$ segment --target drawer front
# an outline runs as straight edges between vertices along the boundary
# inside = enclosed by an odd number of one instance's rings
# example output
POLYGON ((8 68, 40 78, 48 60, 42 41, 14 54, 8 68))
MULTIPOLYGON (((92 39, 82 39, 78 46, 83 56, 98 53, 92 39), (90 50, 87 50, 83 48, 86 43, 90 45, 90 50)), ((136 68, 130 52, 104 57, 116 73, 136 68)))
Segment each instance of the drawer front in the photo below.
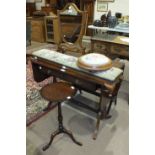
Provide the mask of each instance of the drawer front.
POLYGON ((123 56, 129 56, 129 47, 127 46, 116 45, 112 45, 111 48, 111 53, 114 54, 120 55, 123 56))
POLYGON ((69 82, 70 82, 76 86, 76 87, 88 90, 93 91, 97 90, 96 89, 96 85, 87 81, 80 79, 77 78, 73 76, 69 75, 65 73, 63 75, 63 79, 69 82))
POLYGON ((87 81, 80 79, 77 78, 73 76, 68 74, 67 72, 66 74, 66 71, 62 69, 58 70, 60 69, 57 70, 49 69, 45 67, 38 65, 38 69, 45 74, 57 77, 63 80, 70 82, 76 86, 77 87, 92 91, 95 91, 96 89, 96 85, 87 81))
POLYGON ((113 58, 113 57, 118 56, 122 56, 128 58, 129 56, 129 46, 127 45, 121 44, 117 44, 112 42, 104 41, 95 40, 91 40, 92 42, 91 46, 92 50, 92 52, 96 52, 101 53, 113 58))
POLYGON ((102 54, 106 53, 106 45, 98 43, 97 42, 94 46, 94 51, 100 53, 104 53, 102 54))

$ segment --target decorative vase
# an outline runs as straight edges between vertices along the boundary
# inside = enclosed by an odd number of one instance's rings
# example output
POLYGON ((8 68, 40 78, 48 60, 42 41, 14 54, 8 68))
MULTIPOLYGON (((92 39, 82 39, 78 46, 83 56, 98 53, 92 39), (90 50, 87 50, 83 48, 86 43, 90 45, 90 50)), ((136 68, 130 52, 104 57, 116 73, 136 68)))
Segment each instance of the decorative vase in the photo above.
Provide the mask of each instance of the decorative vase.
POLYGON ((110 28, 114 28, 117 24, 117 18, 115 16, 112 16, 108 17, 108 27, 110 28))

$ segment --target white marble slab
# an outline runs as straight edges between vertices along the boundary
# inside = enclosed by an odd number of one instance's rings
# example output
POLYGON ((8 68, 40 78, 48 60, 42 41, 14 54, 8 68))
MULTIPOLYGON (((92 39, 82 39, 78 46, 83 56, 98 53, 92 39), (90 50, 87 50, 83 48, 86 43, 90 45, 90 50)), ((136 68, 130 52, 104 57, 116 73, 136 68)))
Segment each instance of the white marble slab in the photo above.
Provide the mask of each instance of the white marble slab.
POLYGON ((105 31, 111 31, 116 32, 129 33, 129 29, 128 28, 122 29, 124 28, 120 29, 122 28, 116 28, 102 27, 98 27, 93 25, 89 25, 88 28, 91 29, 105 31))
POLYGON ((93 76, 94 76, 108 80, 112 81, 116 81, 115 80, 120 74, 122 74, 123 71, 121 69, 114 67, 113 67, 110 69, 105 71, 91 72, 87 70, 82 69, 78 67, 77 62, 78 58, 76 57, 64 54, 54 51, 46 49, 42 49, 37 51, 36 51, 32 53, 32 55, 49 60, 60 64, 64 66, 72 68, 77 70, 80 71, 84 72, 93 76))

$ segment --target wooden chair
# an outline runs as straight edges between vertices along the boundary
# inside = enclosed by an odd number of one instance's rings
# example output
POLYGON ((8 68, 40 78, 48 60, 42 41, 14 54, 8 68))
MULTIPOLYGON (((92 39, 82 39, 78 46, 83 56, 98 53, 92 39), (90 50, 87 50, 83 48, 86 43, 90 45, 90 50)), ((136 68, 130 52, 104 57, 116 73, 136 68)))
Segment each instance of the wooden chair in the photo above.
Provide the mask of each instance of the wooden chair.
POLYGON ((59 121, 58 129, 54 132, 51 135, 49 143, 43 147, 43 151, 44 151, 49 148, 49 147, 52 143, 53 140, 56 135, 63 133, 67 134, 73 141, 75 143, 79 145, 83 145, 80 142, 76 141, 76 140, 70 131, 66 129, 63 125, 63 118, 61 110, 61 102, 67 100, 72 99, 70 98, 76 94, 76 89, 71 85, 67 83, 63 82, 54 82, 56 83, 49 84, 45 86, 41 89, 41 96, 47 100, 51 102, 56 102, 58 105, 58 123, 59 121))
POLYGON ((73 52, 80 53, 81 55, 85 54, 85 47, 83 47, 82 43, 82 39, 86 32, 87 25, 88 15, 87 11, 80 11, 74 3, 67 3, 67 5, 63 8, 65 9, 59 10, 57 12, 58 20, 58 24, 54 24, 54 38, 55 42, 58 46, 58 51, 63 52, 61 53, 69 52, 73 52))

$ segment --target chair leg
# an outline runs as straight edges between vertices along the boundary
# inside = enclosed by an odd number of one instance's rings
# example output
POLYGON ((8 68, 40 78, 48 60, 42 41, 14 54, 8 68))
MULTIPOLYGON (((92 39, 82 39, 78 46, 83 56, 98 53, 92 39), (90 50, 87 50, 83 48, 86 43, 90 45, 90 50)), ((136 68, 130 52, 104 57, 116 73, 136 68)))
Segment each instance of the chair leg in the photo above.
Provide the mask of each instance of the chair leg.
POLYGON ((114 104, 117 105, 117 96, 114 101, 114 104))
POLYGON ((93 136, 93 140, 96 140, 98 134, 100 123, 100 121, 102 113, 100 111, 97 116, 97 121, 95 130, 93 136))

